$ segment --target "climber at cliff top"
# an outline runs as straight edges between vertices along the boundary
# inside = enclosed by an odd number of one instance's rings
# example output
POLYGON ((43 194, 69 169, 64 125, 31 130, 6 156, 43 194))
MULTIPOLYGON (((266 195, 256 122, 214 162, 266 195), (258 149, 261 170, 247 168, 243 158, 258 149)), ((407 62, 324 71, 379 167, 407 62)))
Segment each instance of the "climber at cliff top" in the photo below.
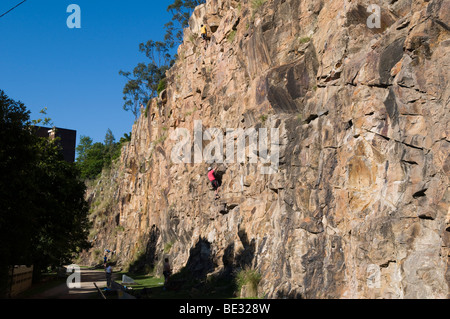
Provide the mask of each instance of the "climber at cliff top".
POLYGON ((212 186, 215 191, 215 199, 218 200, 219 198, 218 192, 219 186, 219 184, 214 174, 214 173, 217 168, 216 166, 214 169, 211 167, 209 167, 208 170, 208 177, 211 182, 212 186))
POLYGON ((206 26, 202 24, 201 27, 201 35, 202 39, 206 41, 207 39, 207 30, 206 26))

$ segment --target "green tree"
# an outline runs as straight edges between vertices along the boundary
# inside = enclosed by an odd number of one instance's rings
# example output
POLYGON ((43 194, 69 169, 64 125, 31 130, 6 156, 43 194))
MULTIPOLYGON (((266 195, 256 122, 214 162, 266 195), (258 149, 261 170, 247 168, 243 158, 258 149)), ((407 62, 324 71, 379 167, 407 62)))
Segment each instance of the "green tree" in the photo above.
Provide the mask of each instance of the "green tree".
POLYGON ((131 132, 130 134, 125 133, 123 137, 121 137, 119 143, 122 144, 126 143, 131 141, 131 134, 132 136, 131 132))
POLYGON ((111 130, 108 128, 107 132, 105 136, 104 143, 105 150, 104 151, 104 167, 109 168, 110 168, 111 164, 114 160, 120 156, 121 146, 121 144, 115 142, 115 138, 111 130))
POLYGON ((131 131, 129 134, 125 133, 123 137, 121 137, 119 141, 116 145, 116 147, 113 154, 112 155, 112 160, 115 160, 120 157, 122 148, 123 147, 125 143, 127 143, 131 141, 131 131))
POLYGON ((93 142, 92 138, 91 138, 87 136, 82 136, 81 135, 79 144, 76 146, 77 160, 79 162, 83 162, 86 160, 87 156, 88 150, 92 148, 93 142))
POLYGON ((172 4, 168 6, 167 10, 172 14, 172 18, 170 22, 166 23, 165 26, 166 31, 165 38, 166 45, 170 48, 173 48, 181 44, 183 40, 183 30, 189 26, 189 20, 195 7, 206 2, 205 0, 175 0, 172 4))
MULTIPOLYGON (((49 117, 44 117, 44 119, 41 118, 36 120, 32 120, 33 125, 38 125, 49 126, 53 127, 54 126, 53 123, 49 117)), ((39 113, 44 116, 48 115, 47 114, 47 107, 44 107, 39 113)))
POLYGON ((75 254, 81 252, 81 250, 89 247, 87 240, 89 231, 88 206, 84 198, 86 187, 80 177, 81 173, 74 164, 65 161, 56 142, 45 138, 40 138, 36 144, 38 157, 37 166, 35 172, 38 186, 36 191, 34 220, 37 226, 33 234, 32 240, 35 245, 31 255, 34 266, 38 272, 49 266, 71 263, 75 254))
POLYGON ((115 143, 115 138, 111 130, 111 129, 108 128, 105 136, 104 143, 106 147, 110 147, 114 145, 115 143))
POLYGON ((205 0, 175 0, 167 9, 172 15, 171 21, 165 24, 166 33, 163 42, 150 40, 139 45, 139 51, 145 54, 149 61, 146 63, 140 63, 134 68, 133 72, 119 70, 119 74, 128 79, 123 90, 124 110, 132 112, 136 119, 139 117, 141 105, 146 106, 151 98, 155 98, 165 85, 166 71, 175 63, 175 58, 170 54, 170 50, 182 43, 183 37, 183 29, 189 26, 189 19, 196 6, 206 2, 205 0))
POLYGON ((94 179, 101 173, 104 166, 105 160, 105 145, 98 142, 94 144, 90 137, 86 136, 81 136, 80 142, 76 148, 77 155, 77 159, 76 163, 79 168, 81 172, 81 177, 83 180, 94 179))
POLYGON ((30 255, 31 248, 29 239, 23 235, 30 234, 34 229, 33 216, 33 204, 30 200, 30 194, 36 193, 36 185, 30 181, 30 173, 33 181, 33 170, 37 161, 37 156, 33 146, 35 139, 26 128, 30 127, 29 117, 30 113, 22 103, 9 99, 4 92, 0 89, 0 206, 0 260, 0 296, 5 292, 9 265, 29 262, 26 257, 30 255))
POLYGON ((0 241, 0 277, 1 291, 4 292, 9 265, 21 264, 34 265, 35 273, 39 274, 42 269, 70 261, 80 250, 89 246, 87 239, 89 225, 87 204, 84 199, 85 186, 80 177, 80 173, 74 164, 65 162, 57 142, 38 137, 34 134, 30 119, 30 115, 23 103, 8 98, 4 92, 0 89, 0 241))
POLYGON ((115 138, 111 130, 108 128, 103 143, 98 142, 93 144, 93 140, 87 136, 81 136, 80 141, 76 148, 77 156, 76 163, 81 172, 81 178, 84 180, 93 180, 99 176, 104 168, 110 168, 112 162, 120 157, 122 145, 128 142, 131 140, 131 134, 126 134, 121 138, 119 142, 116 142, 115 138))
POLYGON ((138 119, 140 112, 140 105, 146 105, 150 99, 156 96, 159 83, 165 78, 165 74, 173 62, 166 46, 164 42, 155 42, 151 40, 146 43, 141 43, 139 47, 139 51, 145 54, 150 61, 149 63, 139 63, 134 69, 132 73, 130 72, 119 71, 119 74, 127 78, 128 80, 123 90, 124 95, 123 99, 125 102, 123 108, 127 111, 131 111, 138 119))

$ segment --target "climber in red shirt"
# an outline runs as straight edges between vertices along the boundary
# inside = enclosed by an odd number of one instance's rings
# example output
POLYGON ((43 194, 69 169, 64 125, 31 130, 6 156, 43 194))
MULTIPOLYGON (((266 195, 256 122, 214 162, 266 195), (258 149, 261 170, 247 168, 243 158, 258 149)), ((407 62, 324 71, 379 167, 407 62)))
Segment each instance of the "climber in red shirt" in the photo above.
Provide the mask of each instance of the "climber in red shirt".
POLYGON ((219 184, 214 174, 214 173, 217 168, 217 167, 213 169, 214 168, 210 167, 208 169, 208 177, 211 183, 213 188, 215 191, 215 198, 216 200, 219 199, 218 191, 219 187, 219 184))

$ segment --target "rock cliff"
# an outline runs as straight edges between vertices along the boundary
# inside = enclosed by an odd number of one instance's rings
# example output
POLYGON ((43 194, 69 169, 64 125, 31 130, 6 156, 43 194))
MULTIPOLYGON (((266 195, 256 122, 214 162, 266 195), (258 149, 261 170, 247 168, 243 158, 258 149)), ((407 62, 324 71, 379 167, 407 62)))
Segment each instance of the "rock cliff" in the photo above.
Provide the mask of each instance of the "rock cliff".
POLYGON ((82 256, 86 262, 98 262, 98 253, 106 248, 116 251, 120 263, 153 267, 161 273, 163 257, 170 256, 175 272, 184 268, 196 276, 204 278, 246 267, 257 270, 262 275, 258 295, 273 298, 448 298, 450 277, 448 262, 450 242, 449 178, 450 168, 449 86, 450 46, 450 2, 441 0, 420 1, 408 0, 377 1, 378 7, 368 9, 372 1, 276 0, 252 1, 209 0, 194 11, 175 65, 167 72, 167 89, 150 104, 133 127, 132 141, 123 148, 120 160, 89 188, 87 195, 91 205, 94 228, 91 234, 94 248, 82 256), (217 164, 221 198, 216 201, 207 176, 208 163, 194 158, 197 149, 224 158, 214 145, 221 140, 207 134, 219 130, 227 141, 238 140, 226 129, 265 131, 279 133, 268 145, 269 151, 279 150, 278 166, 271 173, 263 172, 267 165, 262 159, 262 148, 257 149, 258 161, 252 162, 252 150, 248 141, 244 163, 236 160, 217 164), (184 152, 192 151, 192 163, 176 163, 173 154, 187 155, 175 149, 180 140, 172 138, 181 129, 193 136, 184 152), (210 39, 205 46, 199 36, 202 23, 208 24, 210 39), (196 145, 194 130, 199 124, 204 137, 196 145))

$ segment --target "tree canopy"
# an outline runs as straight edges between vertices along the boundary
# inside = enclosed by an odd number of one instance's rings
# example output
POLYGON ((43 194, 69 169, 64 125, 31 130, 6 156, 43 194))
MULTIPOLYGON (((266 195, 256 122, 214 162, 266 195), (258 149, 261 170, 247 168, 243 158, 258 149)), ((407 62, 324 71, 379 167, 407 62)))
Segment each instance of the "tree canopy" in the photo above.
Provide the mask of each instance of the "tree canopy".
POLYGON ((81 136, 78 146, 76 147, 77 157, 76 163, 81 173, 81 178, 84 180, 92 180, 99 176, 104 168, 109 168, 112 162, 120 156, 123 144, 131 140, 131 134, 126 134, 121 138, 119 142, 116 142, 115 138, 111 130, 108 129, 105 136, 104 143, 98 142, 94 144, 92 138, 85 136, 81 136))
POLYGON ((150 99, 156 96, 160 82, 165 78, 165 73, 174 62, 168 52, 167 46, 162 42, 155 42, 150 40, 146 43, 141 43, 139 47, 140 52, 145 53, 146 57, 150 60, 149 63, 140 63, 134 68, 133 72, 128 72, 120 71, 119 74, 127 78, 128 80, 123 89, 124 110, 133 112, 136 119, 139 115, 140 109, 140 105, 146 105, 150 99))
POLYGON ((183 40, 183 30, 189 26, 189 20, 195 7, 206 2, 205 0, 175 0, 172 4, 168 6, 167 10, 172 14, 172 20, 165 24, 166 33, 164 39, 166 44, 169 48, 173 48, 181 44, 183 40))
POLYGON ((172 19, 164 25, 165 31, 164 41, 158 41, 150 40, 139 45, 139 51, 147 57, 149 61, 140 63, 136 66, 132 72, 119 70, 119 74, 123 76, 128 80, 123 89, 123 97, 124 103, 123 107, 125 111, 131 111, 138 119, 140 112, 140 107, 148 104, 149 100, 157 96, 165 86, 166 71, 174 64, 176 57, 169 52, 183 42, 183 29, 189 26, 189 19, 196 6, 206 2, 205 0, 176 0, 166 8, 172 15, 172 19))
POLYGON ((71 261, 76 254, 89 246, 87 239, 89 227, 88 217, 88 207, 84 198, 85 185, 75 164, 64 161, 62 153, 57 142, 46 138, 37 137, 30 121, 30 113, 23 103, 12 100, 1 89, 0 91, 0 230, 0 283, 5 283, 9 265, 17 264, 34 265, 35 274, 47 267, 61 265, 71 261))

